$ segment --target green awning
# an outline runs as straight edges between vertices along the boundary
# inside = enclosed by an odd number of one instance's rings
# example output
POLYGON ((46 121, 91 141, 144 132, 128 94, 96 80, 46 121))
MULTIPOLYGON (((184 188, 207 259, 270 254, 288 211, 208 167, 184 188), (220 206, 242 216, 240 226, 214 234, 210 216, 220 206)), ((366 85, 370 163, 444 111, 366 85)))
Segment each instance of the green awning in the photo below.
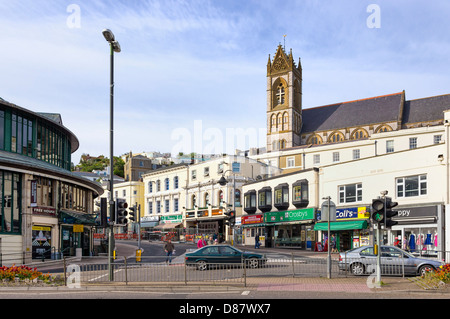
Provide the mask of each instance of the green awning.
MULTIPOLYGON (((362 229, 366 229, 368 225, 367 220, 358 220, 356 221, 350 221, 334 222, 330 222, 330 230, 335 231, 343 230, 362 229)), ((328 230, 328 223, 326 222, 321 222, 323 223, 318 223, 314 225, 314 230, 317 231, 319 230, 324 231, 328 230)))
POLYGON ((68 211, 60 211, 60 216, 59 221, 60 219, 61 223, 68 224, 78 224, 94 226, 96 225, 95 218, 93 215, 78 212, 68 211))

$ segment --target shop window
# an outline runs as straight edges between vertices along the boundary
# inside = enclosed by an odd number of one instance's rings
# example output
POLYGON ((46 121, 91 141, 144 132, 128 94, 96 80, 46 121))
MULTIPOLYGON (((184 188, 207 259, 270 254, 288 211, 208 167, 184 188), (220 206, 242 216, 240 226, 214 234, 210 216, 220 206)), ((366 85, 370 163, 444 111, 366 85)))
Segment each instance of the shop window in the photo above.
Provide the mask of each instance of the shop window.
POLYGON ((305 178, 304 180, 300 180, 296 182, 292 185, 292 201, 293 205, 297 208, 303 208, 307 207, 309 203, 308 195, 308 182, 305 178))
POLYGON ((16 173, 0 171, 0 189, 3 193, 3 200, 0 204, 0 233, 6 233, 10 234, 14 233, 19 234, 21 231, 21 189, 22 191, 21 182, 21 175, 16 173))
POLYGON ((244 194, 244 211, 248 213, 249 214, 254 214, 256 211, 257 210, 256 205, 256 191, 254 190, 250 190, 244 194))
POLYGON ((258 191, 258 207, 260 211, 265 212, 271 211, 272 207, 272 191, 270 187, 265 187, 258 191))
POLYGON ((276 187, 275 186, 274 197, 274 206, 279 210, 286 210, 289 206, 289 185, 286 183, 282 184, 281 184, 276 187))

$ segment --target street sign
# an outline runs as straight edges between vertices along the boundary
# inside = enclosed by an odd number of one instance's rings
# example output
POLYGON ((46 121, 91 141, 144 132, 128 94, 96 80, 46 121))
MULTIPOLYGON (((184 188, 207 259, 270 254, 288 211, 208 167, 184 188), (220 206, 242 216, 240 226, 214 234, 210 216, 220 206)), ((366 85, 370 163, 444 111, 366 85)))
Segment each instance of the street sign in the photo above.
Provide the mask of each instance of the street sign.
POLYGON ((330 216, 330 220, 329 221, 332 222, 336 221, 336 207, 335 202, 326 200, 326 201, 323 202, 321 206, 321 221, 328 221, 328 220, 328 216, 330 216), (328 212, 330 208, 330 213, 328 213, 328 212))
POLYGON ((235 173, 240 173, 240 163, 238 162, 233 162, 232 165, 232 172, 235 173))

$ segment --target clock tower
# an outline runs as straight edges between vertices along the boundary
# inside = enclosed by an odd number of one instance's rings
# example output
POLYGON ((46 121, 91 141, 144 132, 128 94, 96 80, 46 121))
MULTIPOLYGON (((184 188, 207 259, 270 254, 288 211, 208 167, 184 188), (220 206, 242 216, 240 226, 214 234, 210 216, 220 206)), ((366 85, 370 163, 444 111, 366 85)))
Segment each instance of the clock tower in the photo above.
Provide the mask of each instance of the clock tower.
POLYGON ((294 61, 291 48, 289 55, 285 51, 281 44, 278 47, 273 60, 269 57, 267 68, 267 152, 276 151, 300 145, 300 133, 302 126, 302 70, 300 60, 297 67, 294 61))

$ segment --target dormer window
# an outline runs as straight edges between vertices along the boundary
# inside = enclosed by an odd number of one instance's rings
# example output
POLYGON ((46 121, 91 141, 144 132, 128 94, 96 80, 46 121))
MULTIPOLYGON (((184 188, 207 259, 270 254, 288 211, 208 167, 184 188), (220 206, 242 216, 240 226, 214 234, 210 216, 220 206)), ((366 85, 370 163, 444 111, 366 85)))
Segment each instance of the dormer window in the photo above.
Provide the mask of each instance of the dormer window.
POLYGON ((248 213, 249 214, 254 214, 256 211, 257 210, 256 205, 256 191, 254 190, 250 190, 244 194, 244 211, 248 213))
POLYGON ((274 192, 274 206, 279 210, 284 210, 288 209, 289 205, 289 186, 286 182, 275 187, 274 192))
POLYGON ((271 211, 272 207, 272 191, 270 187, 264 187, 258 191, 258 207, 260 211, 265 212, 271 211))

